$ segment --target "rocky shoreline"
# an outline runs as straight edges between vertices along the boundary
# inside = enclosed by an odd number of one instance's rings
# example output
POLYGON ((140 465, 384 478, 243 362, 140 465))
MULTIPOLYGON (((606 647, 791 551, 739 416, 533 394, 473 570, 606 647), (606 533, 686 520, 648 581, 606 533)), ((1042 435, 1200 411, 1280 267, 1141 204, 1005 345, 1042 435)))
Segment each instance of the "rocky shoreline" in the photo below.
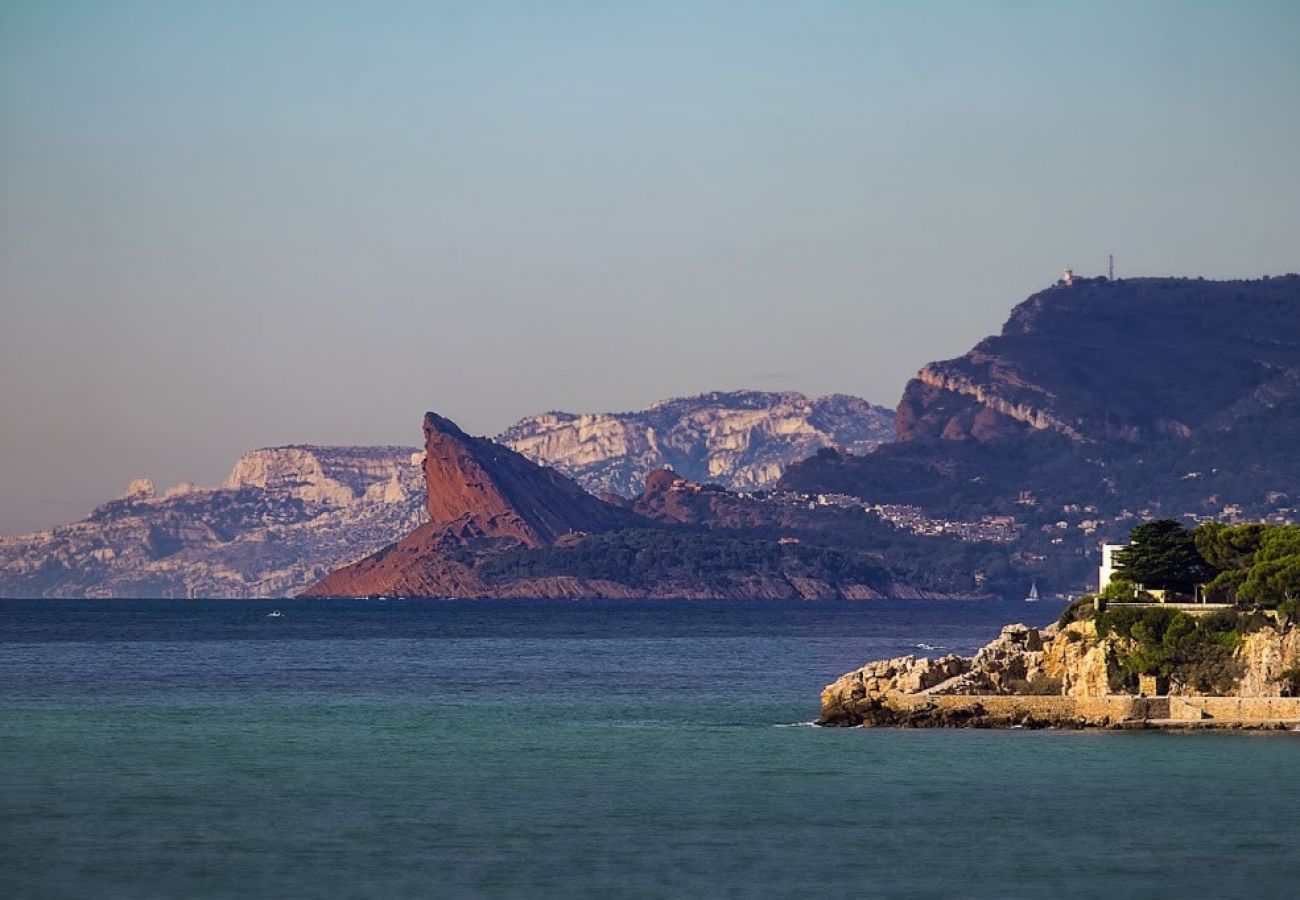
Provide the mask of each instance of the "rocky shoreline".
MULTIPOLYGON (((1162 692, 1115 693, 1116 660, 1124 649, 1113 636, 1100 636, 1090 620, 1040 630, 1020 624, 1005 626, 997 638, 972 657, 950 655, 935 659, 910 656, 874 661, 839 678, 822 692, 819 725, 835 727, 1089 729, 1128 730, 1166 729, 1297 730, 1300 726, 1300 697, 1282 696, 1287 684, 1283 674, 1295 671, 1298 630, 1280 625, 1261 628, 1247 635, 1235 653, 1239 674, 1234 691, 1217 694, 1198 693, 1176 684, 1162 692)), ((1153 678, 1145 686, 1166 686, 1153 678)))

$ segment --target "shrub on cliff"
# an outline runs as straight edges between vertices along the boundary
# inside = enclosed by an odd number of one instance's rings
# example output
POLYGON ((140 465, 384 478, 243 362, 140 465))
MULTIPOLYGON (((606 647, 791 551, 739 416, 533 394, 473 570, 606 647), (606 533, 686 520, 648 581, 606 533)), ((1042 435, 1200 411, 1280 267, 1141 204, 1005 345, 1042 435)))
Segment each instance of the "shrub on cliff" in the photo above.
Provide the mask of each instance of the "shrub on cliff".
POLYGON ((1063 610, 1058 619, 1058 625, 1062 627, 1077 621, 1082 621, 1093 618, 1095 611, 1095 603, 1096 597, 1092 595, 1085 595, 1075 600, 1063 610))
POLYGON ((1007 684, 1008 693, 1017 695, 1040 696, 1059 696, 1062 692, 1062 681, 1058 678, 1052 678, 1042 673, 1038 673, 1028 679, 1012 679, 1007 684))
POLYGON ((1149 639, 1159 640, 1164 634, 1175 615, 1182 615, 1169 608, 1157 607, 1109 607, 1096 616, 1096 625, 1099 636, 1104 637, 1111 635, 1138 640, 1149 639))
POLYGON ((1233 654, 1241 642, 1244 620, 1233 611, 1226 610, 1197 619, 1184 613, 1158 607, 1109 609, 1096 617, 1098 635, 1115 638, 1115 688, 1135 692, 1139 675, 1165 676, 1200 693, 1222 693, 1230 689, 1240 676, 1240 666, 1233 654))
POLYGON ((1170 674, 1173 679, 1199 693, 1217 694, 1229 691, 1242 675, 1241 666, 1234 656, 1234 652, 1241 639, 1240 632, 1213 632, 1197 629, 1172 648, 1170 674))

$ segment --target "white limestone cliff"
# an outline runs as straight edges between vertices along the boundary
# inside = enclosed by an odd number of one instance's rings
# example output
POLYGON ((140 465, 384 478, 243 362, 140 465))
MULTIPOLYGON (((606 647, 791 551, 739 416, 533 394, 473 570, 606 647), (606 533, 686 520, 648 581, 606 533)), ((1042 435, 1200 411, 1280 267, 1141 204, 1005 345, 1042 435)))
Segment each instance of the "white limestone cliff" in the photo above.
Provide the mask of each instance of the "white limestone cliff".
POLYGON ((631 496, 639 493, 648 472, 667 466, 690 480, 717 483, 733 490, 753 490, 776 482, 786 464, 806 458, 825 446, 860 454, 894 438, 893 413, 854 397, 835 395, 814 399, 795 392, 736 391, 712 393, 658 403, 645 410, 623 413, 577 414, 554 412, 524 418, 497 439, 535 462, 557 468, 590 490, 631 496))
POLYGON ((410 448, 293 446, 254 450, 243 455, 221 487, 201 487, 185 482, 158 495, 149 479, 136 479, 124 497, 97 508, 86 520, 28 535, 0 538, 0 597, 281 597, 309 585, 335 567, 349 563, 395 541, 425 520, 421 457, 410 448))

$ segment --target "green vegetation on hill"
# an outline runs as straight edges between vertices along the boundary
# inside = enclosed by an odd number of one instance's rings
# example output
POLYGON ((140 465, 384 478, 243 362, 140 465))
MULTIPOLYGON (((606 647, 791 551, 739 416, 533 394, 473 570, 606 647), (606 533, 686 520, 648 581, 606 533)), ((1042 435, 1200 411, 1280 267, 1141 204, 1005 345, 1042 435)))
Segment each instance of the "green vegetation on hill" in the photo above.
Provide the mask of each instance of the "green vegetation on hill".
POLYGON ((1254 281, 1213 282, 1191 279, 1092 280, 1042 291, 1016 307, 1003 330, 961 357, 927 365, 927 378, 910 381, 899 406, 900 441, 861 456, 824 453, 787 468, 779 487, 805 493, 836 492, 878 503, 916 505, 935 519, 972 520, 985 515, 1012 515, 1024 527, 1020 539, 1002 548, 1010 566, 1026 573, 1027 560, 1038 566, 1038 585, 1048 591, 1076 589, 1095 573, 1097 545, 1119 539, 1137 520, 1172 517, 1188 522, 1227 516, 1293 518, 1300 507, 1300 455, 1293 451, 1300 438, 1300 275, 1254 281))
POLYGON ((1137 690, 1139 674, 1166 677, 1199 693, 1219 693, 1229 690, 1242 673, 1233 653, 1248 631, 1269 623, 1266 617, 1225 610, 1199 617, 1159 606, 1108 608, 1094 618, 1100 637, 1114 636, 1117 665, 1112 676, 1112 690, 1132 693, 1137 690))
POLYGON ((812 527, 783 529, 769 526, 737 529, 693 526, 635 529, 587 535, 580 539, 540 548, 517 548, 479 555, 464 550, 456 558, 494 581, 565 576, 610 580, 640 589, 666 583, 723 585, 754 577, 805 578, 846 585, 857 584, 880 588, 899 583, 935 593, 978 593, 1006 579, 992 548, 941 538, 920 538, 872 521, 860 513, 839 515, 828 509, 820 518, 835 523, 825 531, 812 527), (983 586, 971 579, 971 571, 989 571, 989 581, 983 586), (932 549, 922 557, 915 550, 924 542, 932 549), (794 537, 796 541, 778 542, 778 537, 794 537))
POLYGON ((1255 525, 1228 526, 1218 523, 1209 523, 1198 527, 1196 534, 1197 548, 1219 571, 1207 588, 1211 598, 1256 604, 1269 607, 1294 606, 1300 601, 1300 525, 1255 525))
POLYGON ((1160 520, 1132 529, 1130 546, 1119 553, 1117 574, 1102 595, 1102 599, 1117 600, 1132 599, 1140 588, 1166 590, 1188 596, 1200 585, 1210 601, 1289 609, 1300 607, 1300 525, 1290 525, 1205 523, 1190 531, 1174 520, 1160 520))
MULTIPOLYGON (((1300 526, 1256 523, 1235 526, 1208 522, 1191 531, 1173 520, 1161 520, 1133 528, 1130 546, 1119 554, 1117 573, 1099 597, 1104 601, 1152 600, 1143 588, 1170 591, 1172 599, 1191 599, 1191 592, 1201 586, 1209 600, 1238 604, 1236 608, 1195 615, 1154 603, 1144 606, 1103 604, 1099 613, 1093 595, 1081 598, 1061 613, 1060 625, 1092 618, 1099 637, 1113 638, 1112 690, 1134 692, 1140 675, 1161 676, 1199 693, 1216 693, 1228 690, 1241 677, 1241 664, 1235 653, 1246 635, 1263 627, 1284 626, 1300 618, 1300 526)), ((1300 691, 1300 670, 1282 673, 1288 691, 1300 691)))
POLYGON ((876 557, 808 544, 780 544, 771 540, 758 540, 709 529, 681 527, 669 529, 640 529, 590 535, 576 543, 531 549, 516 548, 484 558, 477 568, 482 574, 495 578, 508 579, 565 576, 614 581, 642 589, 665 583, 695 584, 719 582, 737 578, 773 576, 808 577, 844 583, 881 584, 890 580, 890 574, 876 557))

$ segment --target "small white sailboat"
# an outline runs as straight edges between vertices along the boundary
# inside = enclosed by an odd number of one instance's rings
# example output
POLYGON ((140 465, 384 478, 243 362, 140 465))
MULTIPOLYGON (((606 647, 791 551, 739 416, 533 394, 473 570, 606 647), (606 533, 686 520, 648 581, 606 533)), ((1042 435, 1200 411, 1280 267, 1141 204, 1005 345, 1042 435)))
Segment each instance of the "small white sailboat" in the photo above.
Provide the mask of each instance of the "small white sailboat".
POLYGON ((1025 598, 1025 602, 1037 602, 1041 599, 1036 585, 1036 581, 1033 582, 1031 582, 1031 587, 1027 597, 1025 598))
POLYGON ((272 618, 284 618, 283 613, 277 609, 278 610, 274 610, 267 615, 267 617, 272 618))

